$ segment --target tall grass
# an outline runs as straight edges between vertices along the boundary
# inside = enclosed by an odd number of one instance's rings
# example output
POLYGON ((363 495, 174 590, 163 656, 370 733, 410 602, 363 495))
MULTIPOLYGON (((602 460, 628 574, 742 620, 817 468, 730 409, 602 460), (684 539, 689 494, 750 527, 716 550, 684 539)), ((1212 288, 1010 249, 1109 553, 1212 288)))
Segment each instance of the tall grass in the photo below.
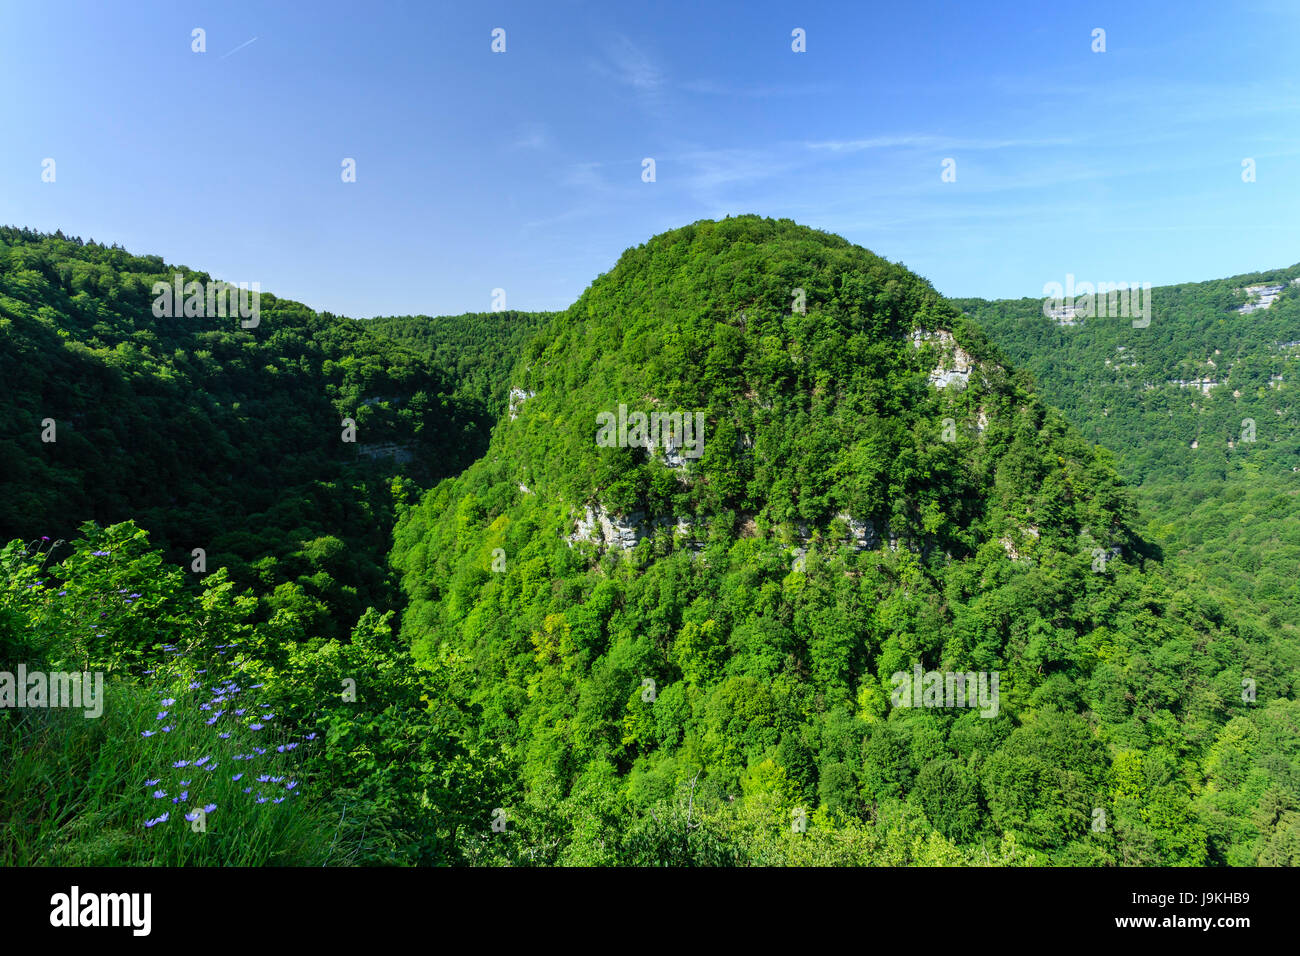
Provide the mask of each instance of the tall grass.
POLYGON ((241 686, 238 666, 198 667, 177 650, 174 660, 144 679, 114 677, 106 684, 103 716, 87 719, 81 710, 50 708, 0 712, 0 864, 11 866, 58 865, 260 866, 265 865, 320 865, 341 861, 350 849, 335 843, 336 822, 327 808, 314 806, 294 774, 305 740, 294 741, 276 730, 276 716, 259 706, 258 689, 241 686), (185 818, 206 807, 207 812, 191 821, 185 818))

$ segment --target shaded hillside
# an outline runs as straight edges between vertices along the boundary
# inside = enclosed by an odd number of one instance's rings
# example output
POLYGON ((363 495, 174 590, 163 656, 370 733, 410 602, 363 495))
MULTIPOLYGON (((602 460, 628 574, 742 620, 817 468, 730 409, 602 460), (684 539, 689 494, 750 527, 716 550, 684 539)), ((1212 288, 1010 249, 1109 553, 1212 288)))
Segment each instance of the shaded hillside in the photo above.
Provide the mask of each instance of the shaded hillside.
POLYGON ((202 547, 212 568, 228 564, 240 583, 259 582, 282 604, 323 602, 316 620, 324 633, 344 633, 367 605, 388 606, 393 597, 383 565, 392 521, 393 478, 427 485, 462 468, 485 426, 473 405, 455 396, 451 380, 419 355, 361 324, 262 293, 255 327, 244 328, 240 317, 156 317, 154 282, 209 282, 209 275, 113 247, 5 228, 0 234, 0 449, 0 537, 69 537, 86 520, 108 523, 134 517, 178 562, 202 547), (356 421, 356 442, 344 442, 344 416, 356 421), (302 591, 274 589, 294 582, 302 591))
POLYGON ((555 313, 505 311, 472 313, 455 316, 424 316, 379 317, 368 321, 368 325, 426 357, 431 364, 444 371, 453 383, 456 397, 478 403, 482 410, 482 419, 488 425, 483 431, 483 448, 477 449, 475 457, 485 448, 491 425, 507 410, 509 373, 526 343, 555 313))

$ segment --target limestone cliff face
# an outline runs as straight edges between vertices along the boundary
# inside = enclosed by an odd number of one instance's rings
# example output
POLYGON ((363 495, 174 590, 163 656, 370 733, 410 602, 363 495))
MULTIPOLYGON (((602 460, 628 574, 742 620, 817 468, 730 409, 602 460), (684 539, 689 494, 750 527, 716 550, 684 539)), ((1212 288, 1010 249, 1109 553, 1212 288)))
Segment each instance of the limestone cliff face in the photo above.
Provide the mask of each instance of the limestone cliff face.
POLYGON ((515 387, 510 389, 509 396, 509 416, 511 420, 517 419, 521 408, 524 402, 531 398, 535 397, 536 393, 530 390, 515 387))
POLYGON ((584 509, 584 515, 577 520, 575 530, 567 539, 571 545, 583 541, 595 543, 600 548, 612 548, 620 550, 631 550, 646 536, 643 512, 635 511, 625 515, 610 514, 599 502, 584 509))
POLYGON ((693 524, 685 518, 663 517, 648 521, 642 511, 633 511, 626 514, 613 514, 599 502, 583 508, 583 514, 576 519, 573 532, 567 536, 566 540, 570 546, 583 542, 592 542, 600 550, 629 551, 657 530, 671 528, 674 536, 693 551, 702 550, 702 545, 692 540, 693 524))
MULTIPOLYGON (((610 512, 599 502, 584 508, 582 515, 576 518, 573 531, 565 539, 572 546, 582 541, 593 543, 601 550, 629 551, 659 528, 671 527, 675 536, 686 539, 692 550, 702 550, 702 545, 689 541, 694 526, 686 518, 668 517, 647 521, 645 514, 640 511, 617 514, 610 512)), ((845 511, 835 516, 847 526, 852 545, 856 551, 877 550, 887 541, 891 550, 897 550, 901 543, 886 524, 883 539, 873 520, 857 520, 845 511)), ((799 545, 795 550, 802 555, 813 536, 812 531, 806 524, 800 523, 795 530, 799 545)))
POLYGON ((911 340, 914 347, 921 348, 926 342, 938 345, 940 356, 939 364, 929 373, 929 381, 937 388, 941 389, 955 385, 961 388, 968 384, 972 372, 977 364, 976 360, 957 343, 950 331, 942 329, 932 332, 918 329, 913 332, 911 340))

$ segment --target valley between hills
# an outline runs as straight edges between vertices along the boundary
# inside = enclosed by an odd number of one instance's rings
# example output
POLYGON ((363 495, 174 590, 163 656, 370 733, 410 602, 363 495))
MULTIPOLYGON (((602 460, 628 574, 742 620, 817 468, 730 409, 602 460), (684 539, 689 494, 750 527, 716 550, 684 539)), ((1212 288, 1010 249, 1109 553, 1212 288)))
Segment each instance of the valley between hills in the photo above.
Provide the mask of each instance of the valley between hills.
POLYGON ((1150 324, 1044 308, 1043 300, 948 299, 908 269, 836 236, 787 221, 743 216, 685 225, 629 249, 566 310, 347 319, 260 291, 255 327, 228 315, 156 317, 156 286, 204 289, 215 277, 120 248, 17 228, 0 228, 0 567, 0 670, 104 675, 103 717, 18 701, 30 689, 0 680, 0 855, 4 865, 421 865, 1290 866, 1300 863, 1300 477, 1300 265, 1149 290, 1150 324), (199 818, 210 838, 186 839, 199 818))

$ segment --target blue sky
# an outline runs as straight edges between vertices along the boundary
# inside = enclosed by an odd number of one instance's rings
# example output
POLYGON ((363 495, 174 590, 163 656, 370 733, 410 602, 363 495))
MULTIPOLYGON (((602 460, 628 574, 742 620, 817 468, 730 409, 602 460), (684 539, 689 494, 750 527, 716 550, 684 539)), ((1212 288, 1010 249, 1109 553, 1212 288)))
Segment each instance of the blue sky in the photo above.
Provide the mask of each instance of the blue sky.
POLYGON ((499 286, 510 309, 563 309, 627 247, 694 220, 754 212, 826 229, 914 269, 947 295, 1038 296, 1051 280, 1189 282, 1300 262, 1300 5, 1293 0, 1253 3, 759 3, 647 2, 415 3, 67 3, 51 0, 0 7, 0 222, 114 242, 347 316, 485 311, 499 286), (191 52, 193 28, 206 30, 207 53, 191 52), (343 158, 356 159, 357 182, 341 182, 343 158), (642 158, 656 159, 656 182, 642 183, 642 158), (495 27, 506 29, 506 53, 490 51, 495 27), (791 51, 793 28, 806 30, 806 53, 791 51), (1242 182, 1242 159, 1256 160, 1256 182, 1242 182), (56 182, 41 182, 43 159, 55 159, 56 182), (1106 53, 1092 52, 1094 28, 1106 30, 1106 53), (941 181, 944 159, 955 159, 956 182, 941 181))

